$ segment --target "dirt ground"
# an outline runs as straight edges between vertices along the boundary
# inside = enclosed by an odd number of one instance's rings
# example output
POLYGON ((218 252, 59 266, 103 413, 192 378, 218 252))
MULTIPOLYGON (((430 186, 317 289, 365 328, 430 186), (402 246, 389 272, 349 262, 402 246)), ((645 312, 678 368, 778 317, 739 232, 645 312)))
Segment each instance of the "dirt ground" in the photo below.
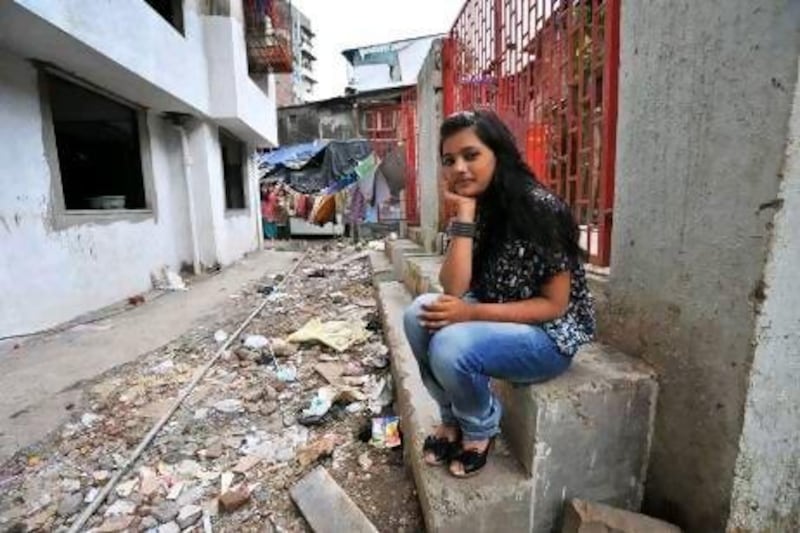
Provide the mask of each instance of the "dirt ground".
POLYGON ((323 465, 380 531, 419 531, 424 529, 413 483, 402 461, 402 447, 388 448, 370 443, 372 418, 392 415, 387 350, 382 339, 368 263, 363 253, 349 245, 314 243, 291 277, 270 276, 242 288, 205 323, 132 363, 110 370, 100 378, 83 386, 83 397, 71 407, 71 419, 48 438, 20 452, 0 468, 0 531, 66 531, 109 479, 124 466, 141 439, 174 402, 182 389, 221 348, 224 334, 229 335, 266 298, 266 307, 220 357, 88 522, 85 529, 97 531, 204 531, 203 521, 214 531, 308 531, 308 526, 289 497, 289 487, 318 465, 323 465), (281 341, 314 318, 358 324, 365 339, 341 351, 319 343, 288 343, 281 341), (308 412, 314 398, 334 390, 337 399, 321 419, 308 412), (316 367, 321 363, 337 371, 324 377, 316 367), (257 336, 244 343, 253 334, 269 339, 266 347, 257 347, 257 336))

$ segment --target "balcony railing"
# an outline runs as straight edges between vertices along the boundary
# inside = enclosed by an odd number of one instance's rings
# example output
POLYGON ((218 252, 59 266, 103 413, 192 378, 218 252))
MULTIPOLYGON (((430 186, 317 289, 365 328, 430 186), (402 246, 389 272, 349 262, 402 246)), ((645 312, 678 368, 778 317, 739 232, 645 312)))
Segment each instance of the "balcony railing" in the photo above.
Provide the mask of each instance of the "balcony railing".
POLYGON ((287 73, 292 71, 291 6, 284 0, 244 0, 247 51, 249 68, 250 73, 287 73))

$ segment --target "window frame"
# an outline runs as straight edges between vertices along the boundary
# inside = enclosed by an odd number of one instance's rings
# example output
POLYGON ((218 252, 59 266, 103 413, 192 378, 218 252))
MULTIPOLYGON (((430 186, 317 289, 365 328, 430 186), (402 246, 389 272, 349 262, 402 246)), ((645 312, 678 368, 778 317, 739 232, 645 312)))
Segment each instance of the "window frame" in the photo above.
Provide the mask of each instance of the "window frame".
POLYGON ((218 127, 219 159, 222 179, 223 191, 223 203, 226 216, 238 216, 245 212, 249 211, 250 202, 248 156, 248 146, 246 142, 242 140, 229 130, 222 127, 218 127), (237 143, 241 149, 240 156, 240 163, 242 186, 242 191, 243 207, 229 207, 225 170, 225 163, 223 153, 223 138, 227 138, 230 141, 237 143))
POLYGON ((140 221, 157 217, 157 204, 154 183, 151 142, 147 111, 140 106, 90 83, 63 72, 53 67, 40 65, 38 72, 38 83, 42 128, 42 139, 46 163, 49 169, 50 181, 50 199, 48 209, 52 226, 56 229, 65 229, 72 226, 125 220, 140 221), (136 117, 138 133, 145 207, 136 209, 67 209, 66 204, 51 103, 50 98, 50 77, 55 77, 114 102, 132 109, 136 117))
POLYGON ((177 14, 172 13, 172 18, 177 20, 171 20, 166 17, 155 7, 151 4, 149 0, 144 0, 144 3, 177 32, 185 38, 185 8, 183 0, 170 0, 172 10, 177 6, 179 11, 177 14))

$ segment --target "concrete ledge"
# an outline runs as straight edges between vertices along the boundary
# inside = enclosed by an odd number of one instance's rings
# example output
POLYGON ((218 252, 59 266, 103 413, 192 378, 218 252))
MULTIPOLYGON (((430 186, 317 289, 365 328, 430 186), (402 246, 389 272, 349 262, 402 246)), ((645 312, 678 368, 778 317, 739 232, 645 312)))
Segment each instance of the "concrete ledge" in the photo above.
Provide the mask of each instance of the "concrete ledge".
MULTIPOLYGON (((419 253, 419 247, 408 241, 393 241, 390 252, 395 274, 400 272, 403 283, 378 284, 387 342, 390 347, 404 431, 409 437, 407 449, 429 529, 433 531, 459 522, 468 531, 496 531, 499 523, 508 531, 550 532, 559 526, 564 503, 573 497, 596 501, 624 509, 638 510, 641 502, 651 442, 657 392, 655 373, 643 361, 632 358, 601 344, 588 345, 577 355, 571 369, 558 378, 539 385, 518 387, 500 381, 493 384, 505 408, 502 429, 510 451, 522 467, 521 475, 529 480, 532 493, 516 488, 509 497, 525 499, 530 517, 527 522, 521 519, 512 526, 505 520, 480 526, 489 529, 474 529, 472 519, 458 522, 450 515, 442 516, 448 508, 467 513, 463 505, 473 505, 471 498, 459 493, 471 487, 464 480, 452 489, 423 464, 420 452, 422 440, 436 417, 435 406, 422 385, 416 363, 405 339, 402 327, 402 311, 411 301, 411 295, 439 291, 438 272, 443 258, 419 253)), ((490 500, 473 500, 489 505, 490 500)), ((508 512, 522 513, 515 507, 508 512)))
POLYGON ((502 441, 498 443, 484 471, 475 478, 462 480, 451 477, 445 468, 427 466, 423 460, 421 450, 424 439, 438 420, 438 413, 434 402, 422 384, 416 361, 405 338, 402 322, 403 312, 411 302, 411 297, 400 282, 378 283, 378 293, 386 340, 390 348, 392 369, 397 394, 396 401, 404 436, 406 460, 412 470, 428 532, 464 532, 531 531, 532 481, 525 476, 518 462, 511 456, 502 441))
POLYGON ((439 293, 444 292, 438 280, 439 272, 443 260, 443 256, 425 255, 405 255, 405 262, 403 282, 410 293, 414 296, 430 292, 439 293))
POLYGON ((405 258, 410 255, 425 255, 424 249, 415 243, 407 239, 385 239, 385 252, 387 257, 392 263, 394 270, 395 278, 401 280, 405 278, 405 271, 406 265, 405 258))
POLYGON ((408 229, 408 238, 413 242, 421 247, 425 248, 423 240, 423 234, 422 229, 418 226, 410 226, 408 229))
POLYGON ((558 525, 564 501, 574 497, 596 501, 624 509, 638 510, 641 504, 649 455, 658 386, 653 371, 644 363, 601 344, 590 344, 579 352, 569 371, 557 378, 541 384, 520 387, 501 382, 493 383, 504 406, 502 430, 514 455, 522 463, 526 473, 534 478, 534 515, 536 519, 536 531, 549 531, 558 525))
POLYGON ((369 251, 369 259, 374 283, 385 281, 390 281, 394 279, 394 275, 393 266, 384 253, 376 251, 369 251))

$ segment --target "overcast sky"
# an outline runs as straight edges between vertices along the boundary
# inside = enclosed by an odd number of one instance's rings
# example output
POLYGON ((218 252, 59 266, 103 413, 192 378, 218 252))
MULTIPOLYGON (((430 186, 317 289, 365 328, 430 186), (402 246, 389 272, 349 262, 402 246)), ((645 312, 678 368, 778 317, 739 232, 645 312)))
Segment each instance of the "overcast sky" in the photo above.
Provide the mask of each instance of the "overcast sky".
POLYGON ((343 49, 434 33, 444 33, 449 30, 465 0, 292 0, 292 4, 310 18, 312 28, 315 33, 314 50, 317 57, 315 68, 318 85, 313 99, 322 99, 343 94, 346 81, 346 62, 341 54, 343 49))

